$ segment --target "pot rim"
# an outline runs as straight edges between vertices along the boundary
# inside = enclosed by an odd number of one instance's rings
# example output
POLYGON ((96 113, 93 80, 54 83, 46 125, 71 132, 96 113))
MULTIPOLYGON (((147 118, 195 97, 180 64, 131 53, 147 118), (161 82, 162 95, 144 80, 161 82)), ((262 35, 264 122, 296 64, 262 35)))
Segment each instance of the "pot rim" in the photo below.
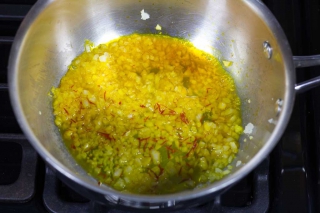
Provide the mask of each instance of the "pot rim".
POLYGON ((277 20, 265 5, 260 0, 250 0, 244 1, 246 5, 252 9, 266 24, 278 42, 280 51, 283 58, 286 78, 285 86, 286 88, 282 111, 280 114, 278 123, 275 128, 270 137, 266 143, 247 164, 234 173, 219 180, 204 188, 164 195, 142 195, 125 193, 108 189, 100 186, 88 183, 84 180, 76 175, 52 156, 40 142, 33 133, 23 113, 17 89, 17 70, 20 58, 20 49, 23 47, 28 30, 38 17, 53 1, 49 0, 39 0, 33 7, 27 15, 21 25, 15 37, 12 47, 9 59, 8 72, 8 77, 9 91, 12 107, 19 124, 27 138, 44 160, 62 174, 71 180, 87 188, 103 195, 112 195, 118 198, 135 202, 140 202, 152 204, 166 203, 174 201, 176 204, 180 201, 190 200, 211 194, 217 192, 241 179, 254 169, 257 165, 261 163, 264 158, 268 156, 277 143, 284 131, 290 118, 294 103, 295 93, 294 87, 295 85, 295 74, 291 50, 289 44, 283 31, 277 20))

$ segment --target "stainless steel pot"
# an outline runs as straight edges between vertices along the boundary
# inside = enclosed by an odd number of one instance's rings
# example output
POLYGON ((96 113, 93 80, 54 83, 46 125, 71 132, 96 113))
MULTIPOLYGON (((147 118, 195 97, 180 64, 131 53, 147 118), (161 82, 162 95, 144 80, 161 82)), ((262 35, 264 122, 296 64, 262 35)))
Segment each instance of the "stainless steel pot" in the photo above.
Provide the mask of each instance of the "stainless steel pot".
POLYGON ((9 90, 14 112, 27 138, 47 163, 53 167, 61 179, 87 197, 105 203, 147 209, 187 207, 211 198, 210 195, 220 192, 252 171, 271 151, 281 136, 288 122, 292 109, 296 92, 304 91, 320 84, 320 77, 298 85, 295 84, 295 67, 320 64, 320 56, 302 58, 298 57, 293 58, 287 39, 275 18, 260 0, 108 0, 39 0, 24 20, 16 36, 11 52, 9 63, 9 90), (252 135, 242 135, 240 151, 233 163, 234 168, 229 175, 205 188, 165 195, 135 195, 116 191, 106 186, 101 186, 78 165, 67 151, 54 124, 51 102, 48 93, 52 86, 58 86, 60 78, 64 75, 72 59, 83 51, 84 40, 89 39, 98 44, 125 34, 153 32, 157 24, 161 25, 164 33, 185 38, 193 42, 195 46, 215 55, 222 61, 232 61, 233 65, 227 68, 235 80, 242 105, 244 126, 251 122, 254 126, 252 135), (141 21, 140 12, 143 8, 150 15, 150 19, 141 21))

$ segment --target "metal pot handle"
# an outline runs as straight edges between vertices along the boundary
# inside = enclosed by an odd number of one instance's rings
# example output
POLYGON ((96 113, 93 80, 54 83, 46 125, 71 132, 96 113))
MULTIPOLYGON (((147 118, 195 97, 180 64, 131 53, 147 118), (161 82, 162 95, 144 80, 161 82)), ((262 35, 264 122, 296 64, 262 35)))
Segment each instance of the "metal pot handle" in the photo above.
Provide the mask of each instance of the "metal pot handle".
MULTIPOLYGON (((320 55, 313 55, 309 56, 293 56, 293 61, 296 68, 299 68, 316 66, 320 65, 320 55)), ((313 78, 295 85, 295 89, 296 93, 301 93, 306 91, 310 89, 315 87, 320 86, 320 76, 313 78)))

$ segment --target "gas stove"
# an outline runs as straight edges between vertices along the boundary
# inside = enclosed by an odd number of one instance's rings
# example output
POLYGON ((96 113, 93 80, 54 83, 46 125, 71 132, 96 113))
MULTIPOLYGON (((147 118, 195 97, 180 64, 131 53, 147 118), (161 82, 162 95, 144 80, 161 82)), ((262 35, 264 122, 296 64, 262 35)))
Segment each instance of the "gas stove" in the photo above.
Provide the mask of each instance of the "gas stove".
MULTIPOLYGON (((195 212, 199 213, 212 212, 320 212, 320 206, 320 106, 320 88, 315 88, 305 93, 297 95, 291 119, 283 136, 274 150, 255 170, 221 195, 213 197, 211 202, 189 209, 174 211, 180 213, 195 212)), ((125 212, 90 200, 75 192, 58 179, 53 172, 43 161, 29 143, 23 134, 14 116, 9 99, 7 81, 7 67, 9 52, 17 30, 25 16, 36 0, 0 0, 0 152, 0 212, 101 212, 118 213, 125 212)), ((264 2, 278 19, 287 36, 294 55, 303 55, 320 54, 320 0, 264 0, 264 2)), ((297 78, 298 82, 320 75, 320 67, 297 69, 297 78)))

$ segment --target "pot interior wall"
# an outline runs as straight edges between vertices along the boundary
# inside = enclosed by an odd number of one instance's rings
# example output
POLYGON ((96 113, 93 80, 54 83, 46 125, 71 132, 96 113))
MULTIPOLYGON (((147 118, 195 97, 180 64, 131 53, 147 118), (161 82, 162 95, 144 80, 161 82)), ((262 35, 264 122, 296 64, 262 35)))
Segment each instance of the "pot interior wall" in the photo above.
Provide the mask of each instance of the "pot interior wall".
MULTIPOLYGON (((152 0, 111 0, 107 1, 99 0, 56 0, 50 2, 43 12, 38 16, 27 32, 18 57, 17 88, 22 109, 33 133, 43 148, 55 159, 60 162, 72 172, 72 174, 93 185, 97 185, 95 180, 88 175, 76 164, 64 146, 58 131, 54 124, 54 118, 52 114, 51 99, 48 95, 51 88, 59 85, 59 80, 65 73, 72 59, 83 51, 84 40, 88 39, 97 44, 108 41, 119 36, 136 32, 141 33, 156 33, 155 26, 160 23, 163 33, 188 39, 196 46, 216 56, 222 61, 233 61, 233 65, 226 69, 234 78, 242 103, 243 126, 251 122, 255 127, 250 140, 247 134, 241 138, 240 152, 233 165, 239 160, 243 163, 240 167, 234 166, 231 176, 251 159, 267 142, 274 129, 275 125, 268 122, 269 119, 277 120, 275 109, 276 100, 285 98, 286 80, 282 54, 272 33, 263 21, 245 1, 211 0, 188 1, 176 0, 172 1, 152 0), (271 59, 267 58, 263 50, 263 41, 269 41, 273 48, 273 55, 271 59), (140 12, 143 8, 150 16, 150 20, 141 20, 140 12)), ((51 161, 49 157, 45 160, 51 161)), ((212 185, 220 184, 217 182, 212 185)))

